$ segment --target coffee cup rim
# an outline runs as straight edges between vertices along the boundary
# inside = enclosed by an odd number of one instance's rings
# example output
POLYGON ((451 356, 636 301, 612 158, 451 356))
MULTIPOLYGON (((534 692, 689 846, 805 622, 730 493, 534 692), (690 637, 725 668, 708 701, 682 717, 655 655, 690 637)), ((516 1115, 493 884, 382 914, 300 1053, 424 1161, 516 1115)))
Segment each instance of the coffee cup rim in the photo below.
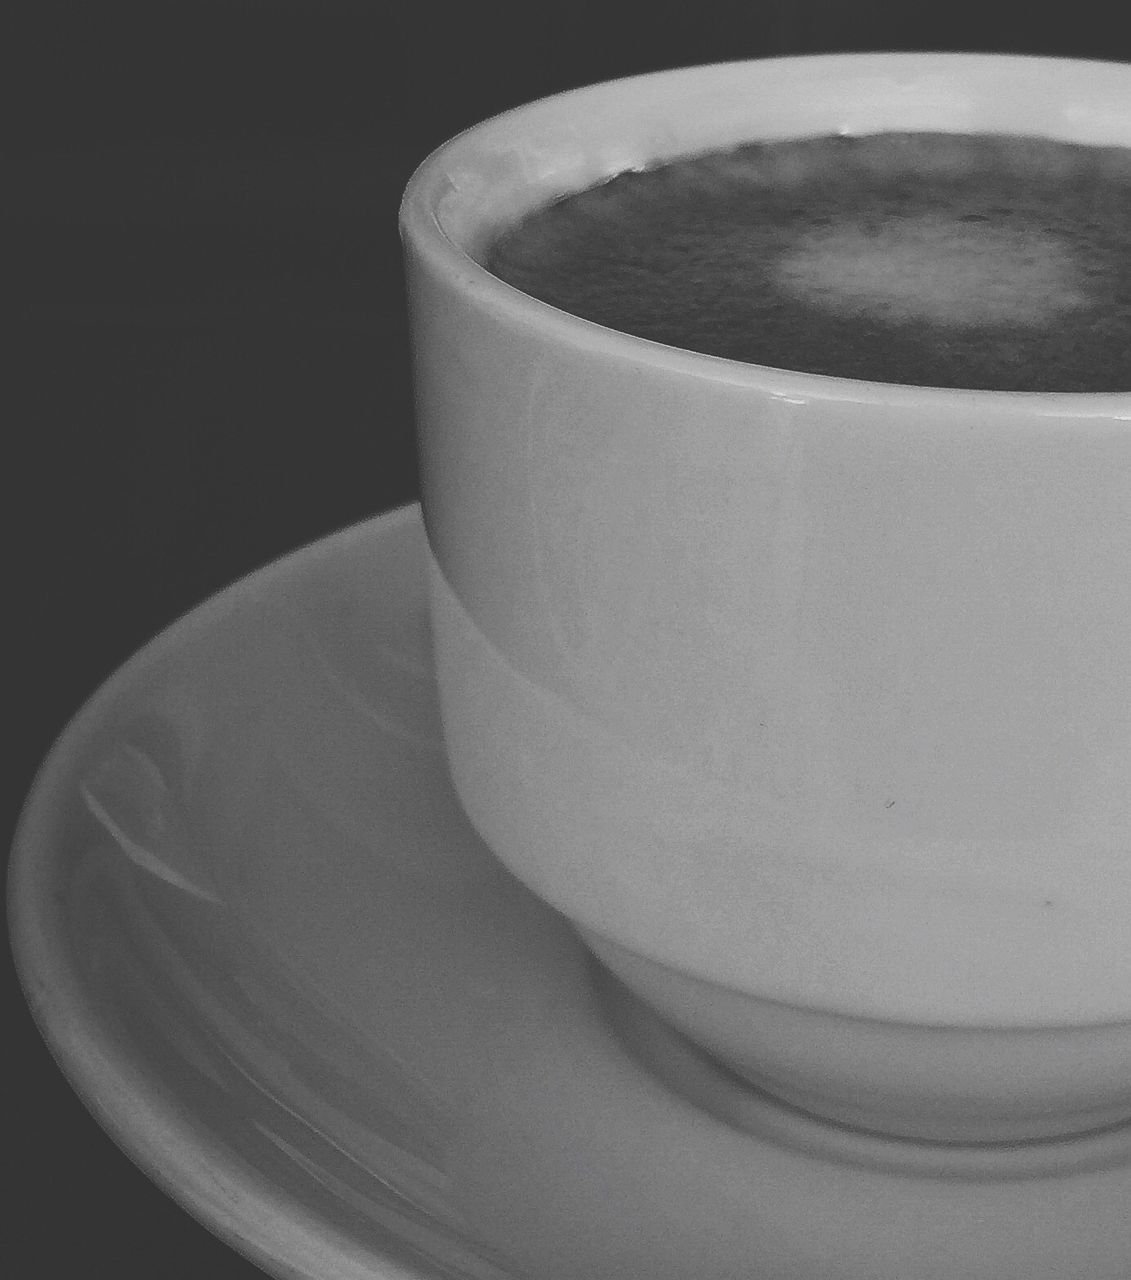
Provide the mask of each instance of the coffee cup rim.
MULTIPOLYGON (((409 179, 399 210, 399 229, 407 251, 420 253, 430 267, 480 307, 496 313, 518 328, 532 327, 567 346, 716 383, 751 387, 782 399, 920 404, 966 404, 983 412, 1023 410, 1030 418, 1071 416, 1081 424, 1131 425, 1131 392, 1008 391, 871 381, 773 367, 687 350, 600 325, 535 298, 493 275, 445 225, 439 206, 452 196, 487 206, 491 197, 486 180, 471 167, 460 172, 460 157, 471 157, 484 142, 513 136, 541 113, 578 111, 607 93, 653 96, 669 88, 674 93, 715 76, 730 81, 745 74, 821 76, 830 71, 889 77, 956 75, 1012 69, 1029 75, 1035 86, 1066 75, 1094 86, 1097 77, 1110 77, 1131 92, 1131 67, 1119 62, 1010 53, 884 52, 787 55, 679 67, 592 83, 527 102, 481 120, 448 139, 423 159, 409 179), (480 187, 472 192, 460 189, 460 181, 480 187)), ((605 161, 604 177, 618 172, 605 161)), ((1112 141, 1102 136, 1094 140, 1099 146, 1112 141)), ((1131 148, 1131 129, 1124 143, 1131 148)))

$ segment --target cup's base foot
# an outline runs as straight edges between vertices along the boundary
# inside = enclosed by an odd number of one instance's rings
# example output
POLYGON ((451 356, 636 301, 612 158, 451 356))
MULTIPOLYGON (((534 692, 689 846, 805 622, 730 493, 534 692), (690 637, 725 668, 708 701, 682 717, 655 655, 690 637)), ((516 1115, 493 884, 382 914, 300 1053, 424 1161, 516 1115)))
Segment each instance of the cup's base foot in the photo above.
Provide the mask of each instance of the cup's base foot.
POLYGON ((599 963, 593 963, 593 980, 601 1007, 620 1041, 637 1062, 669 1089, 715 1119, 768 1141, 826 1160, 905 1176, 997 1181, 1060 1176, 1131 1165, 1131 1120, 1076 1134, 1039 1139, 969 1142, 905 1137, 849 1125, 803 1109, 750 1083, 674 1028, 599 963))
POLYGON ((927 1151, 984 1149, 988 1153, 1049 1146, 1052 1161, 1068 1145, 1122 1132, 1131 1144, 1131 1024, 1070 1028, 988 1028, 921 1025, 813 1010, 747 995, 670 969, 589 933, 584 934, 591 951, 617 982, 617 1009, 642 1045, 651 1047, 650 1065, 661 1074, 675 1075, 717 1109, 724 1094, 727 1113, 735 1119, 770 1106, 846 1134, 869 1135, 876 1141, 919 1145, 927 1151))

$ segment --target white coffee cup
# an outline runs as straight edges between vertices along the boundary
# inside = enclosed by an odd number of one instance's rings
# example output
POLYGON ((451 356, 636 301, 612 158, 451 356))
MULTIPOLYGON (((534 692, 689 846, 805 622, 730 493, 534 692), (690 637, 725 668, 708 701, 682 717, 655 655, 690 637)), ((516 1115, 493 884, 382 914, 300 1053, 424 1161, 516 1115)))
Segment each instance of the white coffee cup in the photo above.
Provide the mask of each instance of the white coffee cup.
POLYGON ((672 1023, 757 1085, 805 1109, 882 1133, 970 1142, 1053 1137, 1131 1119, 1131 394, 997 393, 859 382, 729 362, 618 334, 538 302, 492 276, 476 261, 494 234, 530 209, 623 170, 762 137, 911 130, 1020 134, 1131 147, 1131 66, 996 55, 881 54, 775 59, 670 71, 565 93, 477 125, 435 152, 413 176, 402 211, 416 368, 424 514, 430 543, 437 665, 452 778, 472 823, 515 874, 574 923, 601 960, 672 1023))

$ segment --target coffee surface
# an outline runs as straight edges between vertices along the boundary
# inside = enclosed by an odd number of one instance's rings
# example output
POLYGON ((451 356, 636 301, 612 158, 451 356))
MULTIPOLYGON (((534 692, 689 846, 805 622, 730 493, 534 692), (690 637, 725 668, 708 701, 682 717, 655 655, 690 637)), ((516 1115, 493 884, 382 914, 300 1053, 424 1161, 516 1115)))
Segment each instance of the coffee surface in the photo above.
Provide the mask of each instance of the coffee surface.
POLYGON ((930 386, 1032 391, 1131 391, 1131 149, 1091 147, 1039 138, 928 133, 886 133, 856 137, 830 136, 751 144, 620 175, 535 211, 495 240, 484 261, 489 270, 524 292, 595 323, 669 345, 750 363, 865 380, 930 386))

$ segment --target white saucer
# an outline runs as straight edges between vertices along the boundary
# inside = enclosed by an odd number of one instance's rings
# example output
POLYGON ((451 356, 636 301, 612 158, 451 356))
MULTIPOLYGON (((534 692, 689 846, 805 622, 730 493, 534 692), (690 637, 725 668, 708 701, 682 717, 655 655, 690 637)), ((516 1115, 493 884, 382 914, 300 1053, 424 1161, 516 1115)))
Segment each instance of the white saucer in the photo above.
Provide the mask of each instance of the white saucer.
POLYGON ((43 1032, 81 1097, 136 1162, 209 1227, 274 1275, 325 1280, 403 1276, 604 1280, 1126 1280, 1131 1271, 1131 1149, 1125 1135, 1112 1135, 1051 1171, 998 1178, 958 1161, 932 1175, 902 1162, 848 1158, 796 1118, 749 1122, 698 1077, 698 1105, 641 1066, 642 1036, 568 927, 498 866, 464 819, 446 779, 431 671, 419 510, 409 506, 312 546, 232 587, 152 642, 80 712, 47 759, 21 821, 11 880, 12 935, 24 985, 43 1032))

